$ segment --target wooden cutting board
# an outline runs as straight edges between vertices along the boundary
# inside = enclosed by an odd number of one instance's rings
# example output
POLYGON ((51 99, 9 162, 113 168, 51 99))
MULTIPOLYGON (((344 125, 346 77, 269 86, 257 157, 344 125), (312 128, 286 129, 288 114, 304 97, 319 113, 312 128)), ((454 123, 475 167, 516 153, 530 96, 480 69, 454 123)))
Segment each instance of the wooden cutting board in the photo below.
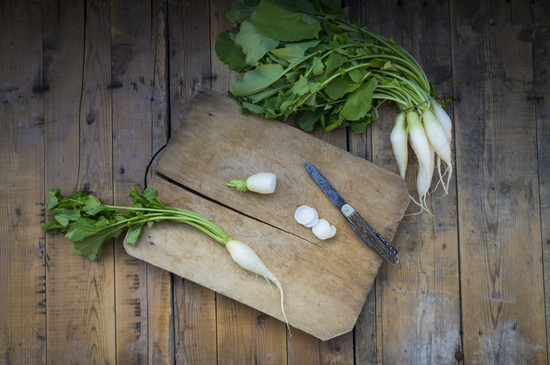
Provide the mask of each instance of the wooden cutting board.
MULTIPOLYGON (((231 236, 248 244, 280 281, 285 291, 284 306, 290 324, 322 340, 326 340, 352 330, 383 259, 359 239, 340 213, 308 175, 304 167, 305 160, 316 166, 343 196, 374 228, 391 241, 408 205, 409 196, 403 181, 399 176, 289 125, 252 116, 242 116, 239 106, 228 97, 209 91, 200 91, 190 101, 180 126, 164 151, 150 185, 158 189, 161 202, 198 212, 212 219, 231 236), (278 179, 275 194, 240 193, 224 185, 226 181, 263 171, 276 173, 278 179), (310 229, 299 225, 294 218, 295 209, 303 203, 316 208, 320 216, 337 227, 335 238, 323 241, 316 238, 310 229)), ((129 254, 282 320, 279 291, 263 278, 246 271, 233 262, 224 246, 190 226, 166 222, 145 230, 136 246, 124 246, 129 254)))

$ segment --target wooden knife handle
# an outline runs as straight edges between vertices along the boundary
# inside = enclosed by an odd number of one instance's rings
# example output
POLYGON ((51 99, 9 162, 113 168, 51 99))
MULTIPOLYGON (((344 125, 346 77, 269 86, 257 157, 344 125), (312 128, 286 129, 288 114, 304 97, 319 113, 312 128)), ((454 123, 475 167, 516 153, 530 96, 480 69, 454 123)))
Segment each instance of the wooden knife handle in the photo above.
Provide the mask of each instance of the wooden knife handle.
POLYGON ((352 209, 346 213, 344 207, 342 210, 350 223, 364 241, 374 248, 387 260, 393 263, 397 263, 398 261, 397 255, 398 251, 381 236, 367 221, 363 219, 359 213, 349 206, 348 207, 352 209))

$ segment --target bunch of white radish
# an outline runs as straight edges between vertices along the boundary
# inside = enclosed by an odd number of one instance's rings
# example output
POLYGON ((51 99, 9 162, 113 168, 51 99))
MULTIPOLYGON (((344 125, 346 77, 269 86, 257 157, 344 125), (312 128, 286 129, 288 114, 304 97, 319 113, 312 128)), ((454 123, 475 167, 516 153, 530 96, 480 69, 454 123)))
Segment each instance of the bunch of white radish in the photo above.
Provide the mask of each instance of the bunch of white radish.
POLYGON ((320 239, 323 240, 331 238, 335 236, 336 232, 336 228, 332 225, 326 220, 322 218, 320 220, 318 213, 315 209, 310 207, 306 205, 300 205, 296 210, 294 215, 295 219, 298 223, 303 225, 308 228, 312 228, 312 232, 320 239))
POLYGON ((432 98, 421 110, 412 109, 400 112, 397 116, 390 137, 392 148, 399 170, 400 175, 405 179, 408 162, 408 143, 410 143, 418 161, 418 172, 416 184, 418 199, 411 198, 421 209, 429 212, 426 200, 432 181, 433 173, 437 164, 439 182, 447 194, 453 169, 451 156, 452 126, 450 118, 438 102, 432 98), (441 171, 441 161, 446 165, 445 171, 441 171))

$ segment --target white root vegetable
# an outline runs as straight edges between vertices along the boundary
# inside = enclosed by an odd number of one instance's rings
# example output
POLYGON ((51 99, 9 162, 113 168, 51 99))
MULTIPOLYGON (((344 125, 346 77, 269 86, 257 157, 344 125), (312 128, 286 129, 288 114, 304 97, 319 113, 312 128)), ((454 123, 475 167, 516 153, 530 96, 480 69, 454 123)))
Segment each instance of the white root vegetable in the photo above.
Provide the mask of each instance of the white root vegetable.
POLYGON ((318 213, 315 209, 310 207, 306 205, 302 205, 297 208, 294 215, 295 219, 298 223, 303 225, 306 227, 310 228, 316 225, 318 221, 318 213))
POLYGON ((331 238, 336 234, 336 228, 327 221, 328 220, 323 219, 319 219, 318 223, 312 228, 313 233, 320 239, 323 240, 331 238))
POLYGON ((417 157, 419 164, 419 168, 417 180, 417 190, 419 201, 416 203, 424 210, 429 211, 426 204, 426 197, 428 193, 433 174, 434 166, 434 152, 427 137, 418 115, 414 110, 407 113, 407 121, 409 132, 410 143, 417 157))
POLYGON ((445 163, 447 168, 444 174, 441 171, 438 159, 438 165, 439 179, 442 183, 446 194, 447 193, 452 171, 451 151, 450 144, 444 129, 435 116, 430 110, 425 110, 422 115, 422 121, 426 135, 438 158, 445 163), (443 182, 443 175, 448 174, 446 182, 443 182))
POLYGON ((234 179, 226 183, 227 186, 234 188, 240 192, 250 191, 262 194, 270 194, 274 193, 276 187, 277 179, 275 174, 270 172, 261 172, 250 176, 246 179, 234 179))
POLYGON ((450 144, 452 140, 452 122, 449 116, 441 106, 438 102, 431 98, 431 107, 436 118, 443 128, 446 136, 449 143, 450 144))
POLYGON ((281 304, 281 310, 287 326, 289 326, 287 318, 284 309, 284 294, 282 286, 278 279, 275 276, 265 265, 254 251, 247 245, 240 241, 231 239, 225 244, 233 260, 242 267, 247 270, 262 276, 276 285, 280 292, 281 304))
POLYGON ((396 116, 395 124, 391 132, 390 136, 390 140, 392 145, 392 149, 398 166, 401 177, 405 180, 405 176, 408 163, 408 135, 405 122, 406 117, 405 112, 401 112, 396 116))

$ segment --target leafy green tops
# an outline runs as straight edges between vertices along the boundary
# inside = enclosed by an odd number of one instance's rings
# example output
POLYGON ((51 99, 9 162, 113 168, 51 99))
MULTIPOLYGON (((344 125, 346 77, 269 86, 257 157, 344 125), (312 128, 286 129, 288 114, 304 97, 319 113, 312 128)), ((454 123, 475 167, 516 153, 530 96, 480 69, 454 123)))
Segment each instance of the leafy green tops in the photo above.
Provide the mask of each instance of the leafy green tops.
POLYGON ((269 119, 285 119, 294 114, 298 125, 308 132, 319 126, 328 131, 349 125, 354 132, 362 132, 378 118, 378 108, 385 100, 397 103, 400 109, 423 108, 423 103, 433 95, 432 87, 418 62, 407 52, 391 40, 370 32, 360 25, 349 20, 346 10, 341 9, 336 1, 278 0, 235 0, 226 16, 236 27, 235 31, 225 31, 218 36, 215 47, 218 57, 230 68, 241 73, 229 94, 242 106, 243 113, 253 113, 269 119))

